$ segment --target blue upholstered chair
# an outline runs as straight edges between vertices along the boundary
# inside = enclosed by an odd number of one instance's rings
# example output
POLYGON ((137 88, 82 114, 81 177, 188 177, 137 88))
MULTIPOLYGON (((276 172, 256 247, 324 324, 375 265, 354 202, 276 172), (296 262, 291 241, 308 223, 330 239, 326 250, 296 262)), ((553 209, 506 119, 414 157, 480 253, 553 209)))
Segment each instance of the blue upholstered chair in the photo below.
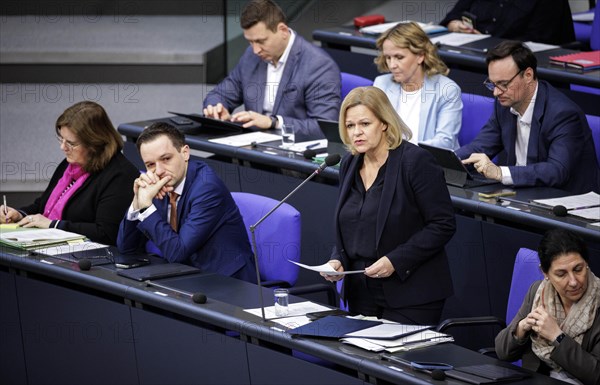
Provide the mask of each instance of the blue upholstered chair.
MULTIPOLYGON (((255 233, 258 253, 259 269, 263 286, 291 287, 296 283, 300 268, 287 260, 299 262, 301 254, 301 217, 299 212, 291 205, 284 203, 256 228, 255 233)), ((232 192, 231 194, 240 211, 251 243, 251 234, 249 228, 259 220, 279 202, 271 198, 255 194, 238 192, 232 192)))
POLYGON ((373 81, 369 79, 356 75, 348 73, 342 72, 341 75, 341 95, 342 101, 350 91, 356 87, 369 86, 373 85, 373 81))
POLYGON ((587 120, 591 130, 597 157, 598 163, 600 166, 600 116, 592 115, 586 115, 587 120))
MULTIPOLYGON (((521 306, 527 292, 529 288, 534 281, 543 279, 543 275, 539 267, 539 259, 536 251, 525 248, 520 248, 515 259, 505 319, 501 319, 494 316, 489 316, 458 318, 453 318, 442 321, 437 327, 436 330, 443 332, 453 327, 475 326, 486 325, 496 325, 503 328, 512 321, 521 306)), ((484 348, 479 351, 485 354, 494 352, 494 348, 484 348)))
POLYGON ((461 97, 463 102, 462 121, 462 126, 458 136, 459 144, 461 146, 468 144, 474 139, 483 126, 488 120, 492 113, 494 108, 494 98, 475 94, 462 93, 461 97))
MULTIPOLYGON (((291 295, 298 295, 320 293, 325 293, 327 297, 327 303, 332 306, 337 306, 338 297, 333 285, 328 283, 321 283, 299 286, 294 286, 298 278, 300 267, 287 260, 299 262, 301 257, 301 217, 299 212, 291 205, 284 203, 256 228, 255 233, 258 252, 258 260, 261 277, 261 284, 266 287, 288 287, 291 295)), ((257 222, 268 212, 279 203, 274 199, 256 194, 239 192, 232 192, 231 194, 240 211, 251 243, 251 235, 249 227, 257 222)))

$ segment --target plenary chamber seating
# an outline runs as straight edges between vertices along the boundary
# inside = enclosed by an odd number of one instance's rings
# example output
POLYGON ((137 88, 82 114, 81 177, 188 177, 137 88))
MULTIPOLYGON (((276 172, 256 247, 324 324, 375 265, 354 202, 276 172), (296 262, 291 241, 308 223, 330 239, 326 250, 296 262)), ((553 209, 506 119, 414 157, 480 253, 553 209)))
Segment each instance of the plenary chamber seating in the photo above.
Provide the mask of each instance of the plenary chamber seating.
POLYGON ((356 75, 344 72, 341 72, 341 97, 342 101, 352 89, 359 87, 368 86, 373 86, 373 81, 369 79, 356 75))

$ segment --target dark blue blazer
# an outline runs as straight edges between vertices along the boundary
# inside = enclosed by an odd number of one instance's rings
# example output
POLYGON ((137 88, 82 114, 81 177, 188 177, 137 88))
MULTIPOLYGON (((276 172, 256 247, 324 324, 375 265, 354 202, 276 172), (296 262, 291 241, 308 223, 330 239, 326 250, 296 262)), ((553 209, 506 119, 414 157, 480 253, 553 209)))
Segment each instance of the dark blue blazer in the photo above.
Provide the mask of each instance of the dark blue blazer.
POLYGON ((600 168, 597 160, 591 131, 584 113, 573 101, 544 81, 540 80, 532 118, 526 166, 515 166, 516 162, 515 148, 517 129, 517 116, 511 113, 509 108, 503 107, 496 100, 493 114, 474 140, 456 151, 457 155, 462 159, 469 157, 471 153, 484 153, 491 159, 504 150, 508 156, 505 165, 509 166, 513 181, 515 186, 547 186, 561 189, 577 194, 592 191, 600 192, 600 168))
MULTIPOLYGON (((398 148, 389 152, 384 179, 384 184, 376 224, 376 249, 377 259, 387 255, 395 269, 395 274, 382 280, 386 300, 390 306, 395 308, 427 303, 447 298, 454 293, 449 266, 444 248, 455 232, 455 220, 453 208, 442 171, 430 153, 404 140, 398 148)), ((349 258, 344 249, 339 228, 345 224, 339 222, 339 213, 347 198, 356 173, 359 172, 360 155, 354 156, 348 154, 343 158, 340 170, 340 194, 335 216, 336 245, 331 259, 339 259, 347 271, 349 264, 349 258)), ((351 298, 353 288, 346 282, 344 289, 345 298, 351 298)))
MULTIPOLYGON (((296 141, 325 138, 318 125, 317 119, 338 121, 339 117, 341 78, 338 66, 329 55, 297 34, 283 72, 276 96, 272 114, 282 116, 285 124, 293 124, 296 132, 296 141)), ((267 71, 267 64, 248 47, 236 66, 228 76, 212 90, 208 94, 204 101, 204 107, 221 102, 230 112, 243 104, 245 109, 263 113, 263 105, 267 71)))
POLYGON ((118 236, 117 245, 120 252, 129 253, 140 251, 149 239, 156 245, 166 260, 195 266, 206 272, 213 272, 228 276, 232 276, 241 269, 251 269, 247 272, 251 277, 254 270, 251 248, 241 215, 230 193, 223 183, 209 166, 200 161, 190 160, 188 166, 183 192, 177 205, 178 232, 173 231, 167 219, 168 199, 154 199, 153 202, 157 210, 143 221, 129 221, 126 217, 122 220, 118 236))

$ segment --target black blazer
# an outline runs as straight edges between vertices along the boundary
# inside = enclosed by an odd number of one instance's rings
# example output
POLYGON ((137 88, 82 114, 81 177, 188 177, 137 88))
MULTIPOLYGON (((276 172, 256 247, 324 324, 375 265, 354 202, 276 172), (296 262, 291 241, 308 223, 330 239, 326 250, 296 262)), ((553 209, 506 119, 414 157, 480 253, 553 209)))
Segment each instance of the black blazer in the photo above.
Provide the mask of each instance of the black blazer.
MULTIPOLYGON (((444 246, 451 238, 455 231, 455 217, 448 190, 445 183, 442 170, 428 152, 404 140, 398 148, 389 152, 384 179, 384 185, 376 222, 377 258, 388 256, 395 269, 395 275, 382 279, 385 298, 391 307, 403 307, 427 303, 447 298, 453 293, 452 281, 444 246)), ((341 237, 339 215, 341 207, 346 201, 355 173, 359 172, 359 157, 348 154, 343 158, 340 170, 340 194, 335 216, 336 245, 331 259, 339 259, 347 270, 349 265, 349 259, 345 252, 341 237)), ((344 288, 346 298, 352 297, 352 286, 347 283, 344 288)))
MULTIPOLYGON (((92 241, 111 245, 115 245, 120 222, 132 201, 133 197, 133 180, 139 176, 139 172, 121 153, 117 153, 110 161, 104 169, 97 173, 92 174, 72 196, 67 203, 63 211, 63 219, 58 223, 58 228, 87 236, 92 241)), ((32 204, 19 209, 27 214, 34 214, 43 213, 47 200, 69 164, 64 159, 58 166, 51 179, 47 188, 41 196, 32 204)))

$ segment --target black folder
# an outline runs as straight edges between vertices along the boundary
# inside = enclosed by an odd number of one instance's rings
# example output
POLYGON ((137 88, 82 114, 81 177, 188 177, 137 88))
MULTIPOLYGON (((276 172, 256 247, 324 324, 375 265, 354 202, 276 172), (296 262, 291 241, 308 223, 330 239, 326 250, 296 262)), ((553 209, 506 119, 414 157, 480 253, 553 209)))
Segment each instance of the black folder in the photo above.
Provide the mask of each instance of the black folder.
POLYGON ((190 274, 198 273, 202 270, 192 266, 175 263, 161 263, 159 264, 151 264, 146 266, 128 269, 119 270, 116 274, 139 281, 152 280, 190 274))
POLYGON ((191 114, 168 111, 168 113, 178 116, 187 118, 195 122, 200 123, 201 127, 200 132, 210 131, 214 131, 221 134, 239 134, 243 132, 250 132, 253 130, 245 129, 240 123, 236 123, 228 121, 224 121, 203 116, 204 115, 191 114))
POLYGON ((381 321, 374 321, 350 318, 339 316, 327 316, 311 322, 311 323, 286 331, 293 336, 307 336, 339 339, 347 334, 381 324, 381 321))

